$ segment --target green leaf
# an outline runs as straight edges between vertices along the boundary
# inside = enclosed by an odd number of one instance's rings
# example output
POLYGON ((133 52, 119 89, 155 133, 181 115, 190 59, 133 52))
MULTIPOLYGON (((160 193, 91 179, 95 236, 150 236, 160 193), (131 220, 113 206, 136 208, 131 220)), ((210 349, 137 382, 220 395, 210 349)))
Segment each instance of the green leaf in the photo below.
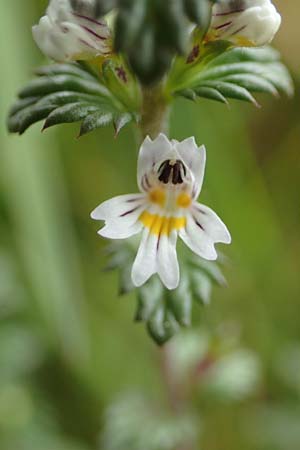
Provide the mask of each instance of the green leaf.
POLYGON ((220 92, 216 89, 212 87, 203 86, 203 87, 196 88, 193 92, 196 94, 194 95, 201 97, 206 98, 217 101, 223 103, 228 104, 227 100, 221 92, 220 92))
POLYGON ((223 78, 222 81, 231 83, 243 87, 249 91, 254 92, 262 92, 269 93, 277 97, 278 92, 275 86, 268 80, 253 74, 233 74, 223 78))
POLYGON ((157 277, 153 277, 152 279, 138 290, 138 305, 135 318, 136 321, 147 321, 150 319, 156 308, 160 304, 163 294, 163 288, 161 283, 157 277))
POLYGON ((123 113, 117 114, 114 120, 115 135, 117 136, 123 127, 133 120, 132 114, 125 112, 123 113))
POLYGON ((230 98, 240 100, 246 101, 252 103, 256 106, 259 106, 255 99, 248 90, 236 84, 227 82, 221 80, 219 81, 207 81, 204 83, 204 87, 211 87, 217 91, 226 98, 230 98))
POLYGON ((7 121, 8 130, 11 132, 18 132, 19 134, 23 134, 29 126, 36 122, 44 119, 54 110, 56 106, 51 104, 44 105, 40 105, 34 104, 19 111, 15 114, 9 117, 7 121))
MULTIPOLYGON (((192 312, 193 302, 203 306, 207 305, 210 301, 212 290, 214 285, 224 286, 226 283, 225 279, 217 263, 204 260, 188 251, 181 255, 181 274, 180 283, 177 289, 173 290, 166 289, 162 283, 158 275, 153 276, 143 286, 136 288, 137 300, 137 307, 135 317, 135 322, 144 322, 148 332, 151 337, 158 345, 162 345, 170 339, 183 327, 189 327, 192 322, 192 312)), ((110 258, 107 269, 118 269, 120 273, 120 293, 125 294, 132 291, 134 287, 131 280, 131 270, 136 254, 136 240, 114 244, 110 249, 110 258)))
POLYGON ((206 305, 210 303, 210 301, 212 290, 212 285, 211 281, 209 277, 205 272, 197 271, 193 271, 191 278, 192 283, 192 289, 195 299, 202 304, 206 305))
POLYGON ((290 97, 293 93, 293 83, 287 69, 279 60, 279 53, 271 48, 231 48, 225 40, 201 46, 198 51, 199 57, 185 61, 178 59, 174 64, 166 85, 166 95, 179 95, 193 100, 197 97, 202 97, 226 103, 229 98, 250 102, 257 106, 258 104, 251 93, 267 93, 276 96, 280 93, 284 93, 290 97), (226 45, 221 47, 222 42, 226 45))
POLYGON ((112 83, 104 84, 97 75, 92 73, 87 64, 71 63, 69 64, 56 64, 42 67, 35 72, 40 76, 31 81, 21 91, 18 99, 9 112, 7 123, 8 131, 22 133, 31 125, 41 120, 46 119, 43 129, 62 123, 69 123, 84 120, 81 129, 80 136, 97 128, 115 122, 116 135, 128 123, 139 120, 138 107, 139 97, 135 90, 136 84, 130 73, 126 74, 128 81, 124 97, 114 95, 117 87, 112 83), (129 89, 131 96, 134 100, 129 101, 129 89))
POLYGON ((181 273, 181 278, 179 287, 173 291, 171 291, 168 300, 168 304, 170 308, 173 312, 176 319, 180 325, 184 326, 188 326, 191 324, 192 302, 193 301, 190 283, 190 279, 186 273, 181 273))
POLYGON ((162 304, 160 304, 155 311, 147 323, 147 328, 150 335, 158 345, 163 345, 172 337, 178 332, 179 326, 172 312, 162 304))
POLYGON ((60 107, 51 112, 47 118, 44 125, 43 129, 46 129, 55 125, 65 123, 69 123, 76 122, 81 120, 90 114, 95 112, 98 108, 97 106, 89 105, 85 105, 82 103, 71 103, 60 107))
POLYGON ((113 122, 113 117, 114 117, 112 112, 110 111, 105 111, 101 110, 93 113, 87 116, 83 121, 80 130, 79 136, 82 136, 100 127, 106 126, 113 122))

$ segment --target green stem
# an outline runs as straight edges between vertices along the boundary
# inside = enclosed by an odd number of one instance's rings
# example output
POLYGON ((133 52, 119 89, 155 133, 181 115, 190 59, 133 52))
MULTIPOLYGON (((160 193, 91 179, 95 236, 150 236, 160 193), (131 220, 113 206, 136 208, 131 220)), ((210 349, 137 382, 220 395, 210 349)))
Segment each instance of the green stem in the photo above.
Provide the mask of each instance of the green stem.
POLYGON ((140 126, 141 133, 143 139, 148 136, 153 139, 161 132, 168 134, 169 122, 169 110, 168 103, 163 93, 162 83, 151 87, 144 87, 142 90, 143 99, 142 110, 142 116, 140 126))

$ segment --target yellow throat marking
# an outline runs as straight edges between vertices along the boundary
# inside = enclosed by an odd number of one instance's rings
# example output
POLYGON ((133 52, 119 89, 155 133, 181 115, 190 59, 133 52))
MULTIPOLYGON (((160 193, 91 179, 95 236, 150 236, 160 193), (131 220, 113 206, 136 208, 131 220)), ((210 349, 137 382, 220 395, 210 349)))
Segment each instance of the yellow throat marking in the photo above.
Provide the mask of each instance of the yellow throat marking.
POLYGON ((156 236, 163 235, 169 236, 173 230, 179 230, 185 227, 186 223, 186 217, 169 217, 161 216, 144 211, 141 215, 139 219, 145 227, 149 229, 151 234, 158 235, 156 236))

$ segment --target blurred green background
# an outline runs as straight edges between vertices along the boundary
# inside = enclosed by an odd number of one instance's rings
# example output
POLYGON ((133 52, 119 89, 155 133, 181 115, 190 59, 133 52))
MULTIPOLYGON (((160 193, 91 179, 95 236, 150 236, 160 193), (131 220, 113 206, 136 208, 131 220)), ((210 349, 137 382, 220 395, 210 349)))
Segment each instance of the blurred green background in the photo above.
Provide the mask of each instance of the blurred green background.
MULTIPOLYGON (((166 409, 166 388, 159 361, 159 351, 148 337, 143 326, 133 323, 135 296, 118 297, 117 275, 101 271, 106 261, 102 251, 106 243, 96 235, 97 225, 90 220, 89 213, 100 202, 115 195, 136 191, 136 146, 134 129, 127 128, 115 141, 111 128, 99 131, 76 141, 77 126, 66 125, 41 133, 37 124, 22 137, 8 136, 5 127, 5 117, 18 89, 32 76, 32 69, 45 61, 31 38, 31 27, 44 11, 46 2, 39 0, 2 0, 0 7, 1 34, 0 167, 0 450, 47 450, 172 449, 163 420, 154 426, 149 445, 143 429, 151 415, 140 416, 138 402, 155 403, 153 417, 166 409), (160 443, 153 443, 156 427, 161 425, 165 433, 160 443), (148 400, 137 400, 137 392, 143 392, 148 400)), ((181 370, 185 361, 199 356, 199 379, 182 381, 185 387, 193 385, 196 393, 190 406, 197 431, 196 448, 210 450, 299 450, 300 446, 300 242, 300 169, 299 44, 298 7, 294 1, 278 0, 276 4, 283 17, 283 25, 274 44, 280 50, 295 79, 296 95, 294 100, 259 98, 263 108, 259 109, 232 101, 230 109, 204 100, 198 106, 182 100, 175 104, 171 119, 171 136, 178 140, 195 134, 198 144, 205 143, 208 153, 206 179, 201 200, 217 211, 231 230, 234 243, 225 251, 230 260, 225 269, 229 287, 214 290, 212 305, 195 309, 195 332, 181 337, 174 343, 171 366, 181 370), (218 360, 212 371, 204 365, 207 354, 218 345, 218 360)))

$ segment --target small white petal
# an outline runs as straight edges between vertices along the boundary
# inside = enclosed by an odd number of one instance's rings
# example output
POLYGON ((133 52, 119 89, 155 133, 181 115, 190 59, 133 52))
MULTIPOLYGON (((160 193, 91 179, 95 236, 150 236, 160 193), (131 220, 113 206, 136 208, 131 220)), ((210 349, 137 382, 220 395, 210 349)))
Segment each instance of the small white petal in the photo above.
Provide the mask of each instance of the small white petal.
POLYGON ((213 15, 211 27, 212 32, 216 34, 217 38, 221 39, 225 39, 230 41, 237 45, 249 45, 262 46, 271 42, 280 27, 281 21, 281 17, 270 0, 241 0, 238 5, 228 0, 222 0, 214 4, 213 9, 213 15))
POLYGON ((206 160, 206 151, 205 146, 198 147, 195 141, 195 137, 190 137, 181 142, 176 142, 175 147, 184 163, 190 170, 193 175, 195 184, 195 192, 194 196, 197 198, 202 188, 205 170, 206 160))
POLYGON ((132 270, 132 281, 135 286, 139 287, 143 285, 153 274, 157 272, 157 242, 158 238, 155 234, 150 234, 148 229, 146 227, 143 233, 141 242, 133 265, 132 270))
POLYGON ((188 247, 195 253, 205 259, 210 260, 217 260, 217 254, 215 249, 213 240, 210 237, 201 227, 199 223, 198 225, 192 215, 187 215, 187 223, 185 228, 179 231, 179 235, 188 247))
POLYGON ((209 237, 213 240, 214 243, 218 243, 231 244, 231 237, 229 232, 226 226, 214 211, 208 207, 202 204, 194 203, 192 207, 193 214, 198 223, 200 223, 209 237))
POLYGON ((123 216, 124 217, 132 212, 136 212, 138 208, 145 204, 146 199, 144 194, 129 194, 125 195, 118 196, 104 202, 94 209, 91 214, 91 218, 95 220, 109 220, 118 218, 123 216))
POLYGON ((105 55, 111 51, 110 44, 110 31, 105 21, 98 21, 87 14, 76 14, 72 9, 69 0, 51 0, 50 4, 45 15, 40 19, 39 23, 32 28, 33 37, 37 45, 45 55, 59 62, 73 60, 86 59, 90 59, 100 55, 105 55))
POLYGON ((122 220, 109 221, 102 229, 98 231, 98 234, 105 238, 114 239, 124 239, 128 238, 137 234, 141 231, 143 227, 141 223, 134 218, 133 217, 129 223, 128 218, 126 221, 122 220))
POLYGON ((170 236, 162 235, 159 240, 158 246, 157 263, 158 273, 164 285, 170 290, 176 289, 178 287, 180 278, 179 267, 177 256, 176 248, 177 238, 177 232, 173 231, 170 236))
POLYGON ((174 156, 174 151, 172 143, 165 135, 161 133, 157 138, 152 141, 149 137, 146 137, 144 141, 141 146, 138 159, 138 164, 137 177, 139 188, 143 191, 144 189, 142 185, 142 179, 144 175, 150 173, 155 165, 158 163, 168 159, 172 159, 174 156))

